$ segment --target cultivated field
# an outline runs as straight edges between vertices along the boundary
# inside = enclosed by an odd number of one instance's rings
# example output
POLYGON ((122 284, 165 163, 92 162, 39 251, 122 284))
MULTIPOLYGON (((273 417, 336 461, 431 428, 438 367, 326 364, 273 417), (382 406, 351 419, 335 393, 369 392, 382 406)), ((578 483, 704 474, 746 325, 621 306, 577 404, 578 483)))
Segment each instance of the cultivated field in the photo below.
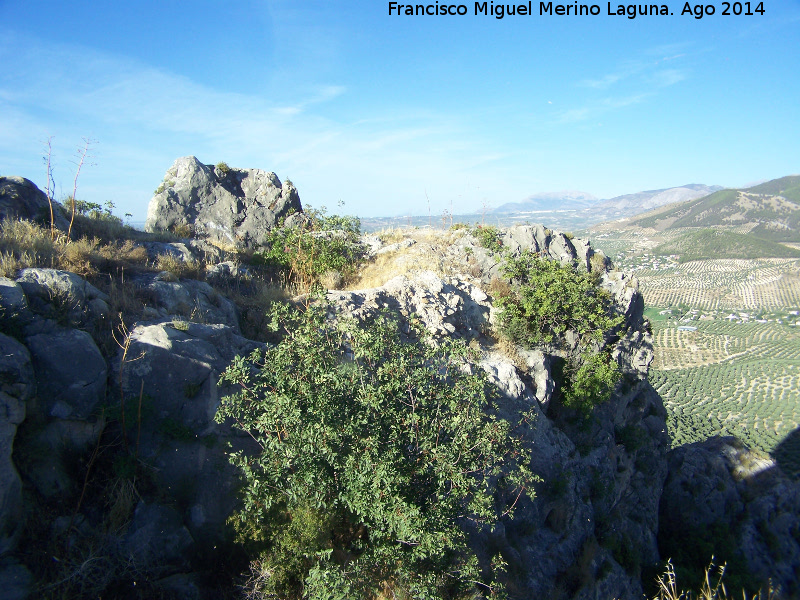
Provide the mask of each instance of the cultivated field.
POLYGON ((669 413, 668 424, 674 445, 689 443, 717 434, 734 434, 753 446, 777 456, 786 469, 800 474, 800 448, 789 452, 786 437, 800 427, 800 262, 796 259, 718 259, 679 263, 676 257, 659 257, 652 254, 652 249, 677 232, 658 233, 646 230, 605 231, 579 232, 613 259, 616 266, 634 274, 639 280, 652 325, 655 357, 650 376, 653 386, 661 395, 669 413))

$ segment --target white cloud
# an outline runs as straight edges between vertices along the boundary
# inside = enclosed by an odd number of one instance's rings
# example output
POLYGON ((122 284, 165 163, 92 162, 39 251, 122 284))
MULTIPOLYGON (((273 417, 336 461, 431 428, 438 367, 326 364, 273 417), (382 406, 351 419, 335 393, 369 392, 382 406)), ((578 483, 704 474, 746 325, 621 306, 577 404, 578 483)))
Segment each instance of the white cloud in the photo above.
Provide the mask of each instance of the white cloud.
MULTIPOLYGON (((495 163, 502 154, 483 141, 473 139, 453 116, 422 111, 349 121, 326 116, 326 105, 349 92, 343 85, 323 84, 287 99, 285 89, 280 100, 260 95, 233 93, 210 88, 187 78, 119 57, 105 55, 81 46, 55 46, 34 39, 16 40, 16 44, 0 44, 0 59, 6 66, 0 74, 0 131, 0 163, 16 168, 28 164, 23 174, 41 171, 39 142, 49 135, 56 135, 55 157, 65 166, 83 135, 99 139, 96 166, 81 173, 83 191, 101 194, 100 202, 113 197, 120 210, 143 216, 149 197, 170 164, 179 156, 194 154, 207 163, 223 160, 233 165, 269 169, 296 182, 305 203, 335 203, 333 196, 344 196, 351 210, 367 214, 392 212, 378 200, 419 211, 426 206, 423 191, 444 203, 466 179, 470 169, 495 163), (29 161, 9 161, 26 138, 29 161)), ((479 206, 478 193, 462 190, 463 200, 479 206)), ((70 179, 68 167, 56 173, 64 180, 70 179)))

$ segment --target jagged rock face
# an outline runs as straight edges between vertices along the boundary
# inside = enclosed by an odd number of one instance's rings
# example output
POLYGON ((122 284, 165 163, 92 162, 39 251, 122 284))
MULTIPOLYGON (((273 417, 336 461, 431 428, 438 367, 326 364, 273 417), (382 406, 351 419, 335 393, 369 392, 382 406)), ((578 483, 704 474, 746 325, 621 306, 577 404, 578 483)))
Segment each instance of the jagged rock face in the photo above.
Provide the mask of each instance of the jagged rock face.
POLYGON ((208 283, 194 280, 172 281, 166 279, 165 274, 160 274, 141 288, 152 296, 154 306, 147 309, 147 314, 155 319, 173 318, 227 325, 239 334, 239 322, 236 307, 232 302, 215 291, 208 283))
POLYGON ((41 316, 59 321, 66 325, 81 327, 106 316, 110 310, 108 305, 109 297, 84 279, 73 273, 61 270, 40 268, 27 268, 20 271, 16 282, 23 290, 27 299, 26 306, 41 316))
POLYGON ((85 419, 91 415, 98 404, 105 399, 107 380, 107 367, 106 362, 92 338, 87 332, 74 329, 63 329, 48 333, 37 334, 26 338, 26 344, 31 353, 37 377, 38 390, 41 403, 45 412, 49 417, 85 419))
MULTIPOLYGON (((0 220, 11 218, 25 219, 49 226, 50 222, 50 205, 46 195, 32 182, 26 178, 15 176, 0 176, 0 220)), ((69 225, 68 221, 61 211, 59 206, 53 205, 53 212, 54 224, 56 228, 66 231, 69 225)))
POLYGON ((166 173, 164 179, 149 204, 145 227, 147 231, 172 230, 188 227, 199 237, 207 239, 224 247, 254 248, 264 243, 268 232, 284 218, 303 211, 297 191, 289 181, 282 183, 274 173, 255 169, 222 168, 201 164, 195 156, 178 159, 166 173))
MULTIPOLYGON (((512 521, 503 522, 490 532, 471 531, 472 545, 481 557, 488 557, 499 551, 509 564, 508 589, 511 598, 641 598, 640 567, 657 562, 658 501, 666 469, 667 440, 664 405, 645 379, 653 352, 648 332, 629 326, 613 352, 626 378, 610 401, 596 409, 592 422, 570 425, 546 414, 554 394, 553 364, 559 357, 536 349, 518 353, 528 368, 521 371, 512 359, 496 351, 487 351, 480 365, 501 395, 500 414, 516 424, 524 412, 532 416, 528 424, 519 428, 531 452, 531 467, 546 483, 536 489, 535 498, 522 501, 512 521)), ((495 309, 485 291, 458 278, 442 278, 427 270, 396 277, 379 288, 350 292, 331 292, 327 295, 338 315, 364 319, 383 309, 396 310, 405 320, 418 319, 434 335, 481 340, 495 318, 495 309)), ((622 280, 612 274, 606 286, 618 302, 618 309, 632 324, 643 323, 635 280, 622 280)), ((577 253, 563 244, 553 251, 566 263, 574 261, 577 253)), ((536 227, 511 233, 533 247, 536 227)), ((490 272, 496 265, 487 263, 490 272)))
MULTIPOLYGON (((753 579, 761 583, 770 579, 780 587, 785 597, 794 599, 800 591, 798 576, 800 572, 800 524, 797 519, 800 509, 800 482, 786 477, 772 460, 750 450, 735 437, 715 437, 704 441, 676 448, 668 454, 669 470, 660 505, 660 539, 662 550, 667 554, 678 552, 690 554, 695 546, 711 548, 715 545, 743 562, 753 579), (737 557, 731 549, 739 549, 737 557)), ((710 556, 696 558, 709 561, 710 556)))
POLYGON ((218 387, 219 376, 237 355, 246 355, 262 345, 239 336, 236 330, 224 324, 166 323, 142 322, 130 332, 130 343, 122 365, 123 351, 119 353, 114 367, 124 394, 143 399, 144 411, 140 426, 138 455, 156 469, 154 478, 167 495, 180 499, 188 507, 183 517, 194 542, 202 543, 209 552, 222 539, 225 522, 236 504, 237 472, 228 462, 226 445, 229 441, 240 449, 245 442, 241 435, 213 422, 221 394, 228 392, 218 387))
POLYGON ((26 414, 26 402, 34 395, 36 387, 29 354, 26 348, 15 339, 0 333, 0 556, 13 549, 16 544, 22 525, 22 487, 20 479, 11 457, 17 426, 24 421, 26 414))

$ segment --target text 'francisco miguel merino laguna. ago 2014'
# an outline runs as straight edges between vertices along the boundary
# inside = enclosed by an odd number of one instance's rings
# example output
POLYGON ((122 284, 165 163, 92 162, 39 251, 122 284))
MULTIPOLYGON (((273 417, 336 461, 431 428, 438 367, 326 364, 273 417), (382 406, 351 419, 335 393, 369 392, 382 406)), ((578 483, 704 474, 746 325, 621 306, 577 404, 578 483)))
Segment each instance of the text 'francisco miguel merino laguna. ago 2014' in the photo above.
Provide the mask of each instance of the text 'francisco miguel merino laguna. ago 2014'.
MULTIPOLYGON (((765 15, 764 2, 719 2, 719 12, 714 4, 693 4, 686 1, 679 15, 688 15, 697 19, 717 14, 725 16, 731 15, 740 16, 765 15)), ((468 6, 464 4, 441 4, 437 1, 433 4, 404 4, 389 1, 389 14, 400 16, 464 16, 470 13, 468 6)), ((509 16, 529 16, 534 14, 534 3, 530 1, 519 4, 496 4, 492 1, 474 2, 473 15, 492 16, 499 19, 509 16)), ((624 16, 631 19, 641 16, 670 16, 674 14, 666 4, 614 4, 608 1, 606 16, 624 16)), ((571 4, 556 4, 552 2, 538 2, 538 12, 539 16, 597 16, 601 14, 601 6, 596 4, 579 4, 577 1, 571 4)))

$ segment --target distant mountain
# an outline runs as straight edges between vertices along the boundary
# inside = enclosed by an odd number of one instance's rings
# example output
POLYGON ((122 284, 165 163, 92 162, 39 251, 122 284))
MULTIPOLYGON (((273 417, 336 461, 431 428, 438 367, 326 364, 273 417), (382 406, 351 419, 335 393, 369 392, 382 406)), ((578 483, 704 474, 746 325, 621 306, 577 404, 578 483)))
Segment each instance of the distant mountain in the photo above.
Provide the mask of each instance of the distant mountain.
POLYGON ((619 196, 601 202, 596 208, 624 211, 635 211, 634 214, 669 204, 688 201, 703 197, 723 189, 721 186, 709 186, 701 184, 689 184, 684 186, 655 190, 651 190, 619 196))
POLYGON ((760 239, 782 242, 800 242, 800 176, 795 175, 769 181, 752 187, 739 189, 725 189, 695 200, 671 205, 657 209, 632 221, 631 225, 654 228, 660 230, 683 227, 739 226, 750 228, 748 234, 760 239))
POLYGON ((537 211, 570 210, 578 210, 588 208, 597 204, 601 200, 590 194, 579 191, 560 191, 556 192, 548 192, 535 194, 520 202, 502 204, 491 212, 495 214, 502 214, 537 211))
POLYGON ((542 193, 535 194, 520 202, 506 203, 493 210, 492 214, 501 215, 547 211, 570 210, 580 211, 584 218, 594 222, 625 217, 630 217, 667 204, 692 200, 710 194, 723 188, 719 186, 709 186, 701 184, 689 184, 678 187, 643 191, 603 200, 585 192, 577 191, 566 191, 542 193))

